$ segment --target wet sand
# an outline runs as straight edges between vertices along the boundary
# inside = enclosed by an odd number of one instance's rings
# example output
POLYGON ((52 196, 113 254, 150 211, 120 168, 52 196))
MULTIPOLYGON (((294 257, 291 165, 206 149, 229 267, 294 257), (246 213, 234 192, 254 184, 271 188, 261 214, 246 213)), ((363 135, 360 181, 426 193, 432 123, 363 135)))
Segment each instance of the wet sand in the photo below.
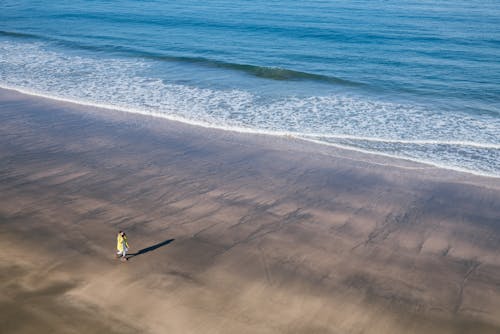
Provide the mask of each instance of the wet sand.
POLYGON ((6 333, 412 333, 500 333, 500 180, 443 170, 424 165, 306 143, 293 139, 210 130, 160 119, 76 105, 0 90, 0 327, 6 333), (115 236, 120 228, 128 232, 132 255, 127 264, 114 260, 115 236))

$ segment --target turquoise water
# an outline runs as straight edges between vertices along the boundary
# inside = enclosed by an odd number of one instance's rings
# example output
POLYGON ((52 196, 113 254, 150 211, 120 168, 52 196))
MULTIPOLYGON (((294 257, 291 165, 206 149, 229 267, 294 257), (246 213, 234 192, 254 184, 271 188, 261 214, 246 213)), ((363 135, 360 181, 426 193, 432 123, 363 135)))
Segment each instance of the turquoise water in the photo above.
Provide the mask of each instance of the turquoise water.
POLYGON ((0 86, 61 99, 166 117, 196 124, 231 130, 281 135, 286 134, 327 145, 333 145, 425 162, 437 166, 500 178, 500 1, 287 1, 283 0, 181 1, 15 1, 5 0, 0 3, 0 86))

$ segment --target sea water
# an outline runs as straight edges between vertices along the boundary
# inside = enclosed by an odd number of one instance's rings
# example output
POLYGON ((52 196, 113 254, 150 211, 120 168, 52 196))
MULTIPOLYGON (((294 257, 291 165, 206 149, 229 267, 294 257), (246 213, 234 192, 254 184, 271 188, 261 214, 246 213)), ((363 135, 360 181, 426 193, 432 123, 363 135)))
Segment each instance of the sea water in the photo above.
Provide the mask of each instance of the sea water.
POLYGON ((355 0, 327 1, 255 0, 157 1, 123 0, 107 1, 75 0, 71 1, 1 0, 0 5, 0 86, 54 98, 148 114, 226 130, 291 136, 325 145, 332 145, 423 162, 436 166, 482 175, 500 177, 500 1, 355 0))

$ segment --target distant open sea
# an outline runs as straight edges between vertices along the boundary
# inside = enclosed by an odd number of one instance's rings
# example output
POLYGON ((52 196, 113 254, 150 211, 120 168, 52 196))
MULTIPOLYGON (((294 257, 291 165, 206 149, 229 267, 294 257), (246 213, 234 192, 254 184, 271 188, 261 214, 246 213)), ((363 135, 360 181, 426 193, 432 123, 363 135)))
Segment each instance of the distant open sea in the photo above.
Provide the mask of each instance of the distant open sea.
POLYGON ((0 5, 0 87, 81 103, 149 114, 227 130, 291 136, 314 142, 428 163, 435 166, 500 178, 500 0, 409 1, 345 0, 338 1, 246 0, 165 1, 1 0, 0 5))

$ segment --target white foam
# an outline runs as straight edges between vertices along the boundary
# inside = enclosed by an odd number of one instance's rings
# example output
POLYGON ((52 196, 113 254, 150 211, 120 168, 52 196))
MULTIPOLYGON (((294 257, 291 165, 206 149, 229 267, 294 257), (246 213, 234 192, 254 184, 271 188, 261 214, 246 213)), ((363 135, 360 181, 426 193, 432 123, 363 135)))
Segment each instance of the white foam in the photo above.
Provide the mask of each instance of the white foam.
MULTIPOLYGON (((473 170, 437 163, 434 161, 423 159, 411 158, 393 154, 389 154, 381 152, 376 152, 339 144, 325 142, 307 138, 303 138, 303 140, 311 142, 322 145, 326 145, 334 147, 353 151, 362 153, 367 154, 386 157, 393 159, 404 160, 438 168, 441 169, 450 170, 463 173, 472 174, 485 177, 499 178, 500 176, 493 174, 483 172, 479 170, 473 170)), ((370 162, 379 165, 381 165, 402 168, 403 169, 427 169, 424 167, 415 167, 403 166, 395 164, 387 164, 370 162)))
POLYGON ((395 158, 402 158, 439 167, 485 176, 500 177, 500 166, 497 158, 500 154, 500 119, 486 116, 474 116, 459 112, 453 114, 430 110, 419 106, 373 101, 358 97, 333 95, 327 96, 314 96, 302 98, 290 96, 280 98, 260 96, 241 90, 217 90, 170 83, 154 74, 156 63, 139 59, 98 58, 70 55, 49 50, 42 43, 16 43, 9 41, 0 41, 0 86, 33 95, 104 108, 159 117, 205 127, 246 133, 287 136, 303 139, 311 142, 395 158))
POLYGON ((320 138, 329 139, 347 139, 359 141, 363 141, 385 143, 413 144, 416 145, 439 145, 462 146, 475 147, 479 148, 494 149, 500 149, 500 144, 485 143, 481 143, 469 141, 457 141, 435 140, 409 140, 399 139, 379 138, 359 136, 345 135, 329 135, 314 133, 304 133, 303 136, 308 137, 320 138))

